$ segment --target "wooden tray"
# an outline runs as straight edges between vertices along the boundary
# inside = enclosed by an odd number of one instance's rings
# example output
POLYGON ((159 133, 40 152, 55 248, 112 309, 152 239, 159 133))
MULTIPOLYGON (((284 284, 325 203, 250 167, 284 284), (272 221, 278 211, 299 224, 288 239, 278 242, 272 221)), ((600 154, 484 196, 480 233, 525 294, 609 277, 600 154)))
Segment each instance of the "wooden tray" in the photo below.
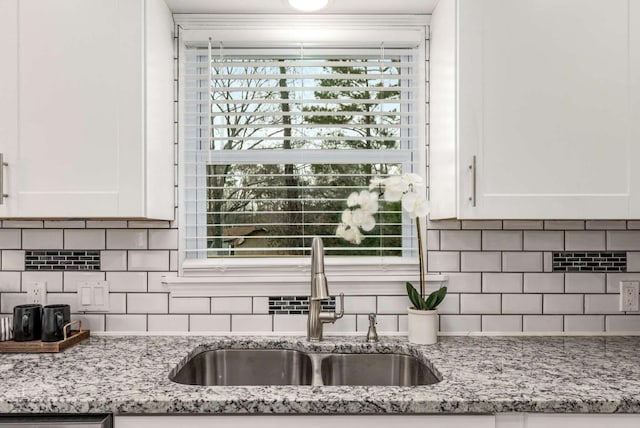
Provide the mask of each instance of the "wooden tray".
POLYGON ((63 327, 64 339, 57 342, 43 342, 39 340, 35 341, 31 341, 17 342, 13 340, 0 342, 0 353, 58 353, 86 339, 90 336, 90 330, 83 330, 81 320, 75 320, 68 323, 63 327), (70 330, 69 336, 67 336, 67 328, 78 323, 78 330, 70 330))

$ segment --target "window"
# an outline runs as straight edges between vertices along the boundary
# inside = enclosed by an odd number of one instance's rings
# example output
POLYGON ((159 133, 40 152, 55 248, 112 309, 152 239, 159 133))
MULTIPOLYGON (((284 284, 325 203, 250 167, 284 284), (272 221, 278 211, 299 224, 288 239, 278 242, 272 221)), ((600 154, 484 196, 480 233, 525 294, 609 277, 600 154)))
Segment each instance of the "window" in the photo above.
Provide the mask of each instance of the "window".
POLYGON ((402 259, 416 257, 414 227, 396 204, 386 204, 379 214, 376 227, 361 245, 355 246, 335 237, 335 230, 348 195, 353 191, 365 189, 372 176, 411 172, 425 176, 425 83, 424 27, 374 28, 341 24, 330 37, 307 34, 300 43, 271 39, 278 30, 252 29, 213 32, 198 28, 183 37, 181 52, 181 158, 181 256, 184 267, 253 264, 286 264, 296 257, 307 256, 312 236, 323 236, 326 254, 364 260, 368 257, 402 259))

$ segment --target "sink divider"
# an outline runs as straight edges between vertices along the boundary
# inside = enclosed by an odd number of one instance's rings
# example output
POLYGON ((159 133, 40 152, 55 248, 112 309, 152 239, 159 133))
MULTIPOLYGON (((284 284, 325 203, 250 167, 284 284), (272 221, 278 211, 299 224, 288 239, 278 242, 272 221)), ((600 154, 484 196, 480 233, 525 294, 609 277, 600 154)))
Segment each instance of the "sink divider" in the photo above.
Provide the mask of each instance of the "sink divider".
POLYGON ((321 370, 322 364, 322 360, 331 354, 309 353, 305 354, 310 358, 312 366, 312 381, 311 386, 324 386, 324 382, 323 382, 321 370))

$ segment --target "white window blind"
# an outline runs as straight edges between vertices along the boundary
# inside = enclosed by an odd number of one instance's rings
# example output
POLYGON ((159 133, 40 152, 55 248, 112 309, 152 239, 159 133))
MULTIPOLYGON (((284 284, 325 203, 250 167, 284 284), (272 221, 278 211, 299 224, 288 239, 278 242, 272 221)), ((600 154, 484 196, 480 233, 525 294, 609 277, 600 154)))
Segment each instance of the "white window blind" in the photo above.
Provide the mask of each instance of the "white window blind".
POLYGON ((424 175, 424 98, 416 94, 424 93, 424 68, 417 48, 376 46, 368 47, 330 46, 272 47, 230 46, 213 42, 189 43, 182 52, 181 183, 183 218, 183 255, 186 260, 227 257, 306 256, 312 236, 323 236, 326 255, 373 256, 416 256, 413 224, 402 214, 398 204, 383 203, 376 225, 361 245, 352 245, 334 236, 348 194, 367 188, 371 176, 413 172, 424 175))

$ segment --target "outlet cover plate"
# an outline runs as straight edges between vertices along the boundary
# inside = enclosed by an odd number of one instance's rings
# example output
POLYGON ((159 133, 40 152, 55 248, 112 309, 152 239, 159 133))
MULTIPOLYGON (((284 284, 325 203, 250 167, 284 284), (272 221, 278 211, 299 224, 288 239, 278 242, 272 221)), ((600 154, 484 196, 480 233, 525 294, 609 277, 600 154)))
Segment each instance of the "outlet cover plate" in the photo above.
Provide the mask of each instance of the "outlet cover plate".
POLYGON ((39 304, 43 306, 47 304, 47 289, 45 280, 40 282, 30 282, 26 284, 27 299, 28 303, 33 304, 39 304))
POLYGON ((620 311, 640 311, 640 281, 620 281, 620 311))

